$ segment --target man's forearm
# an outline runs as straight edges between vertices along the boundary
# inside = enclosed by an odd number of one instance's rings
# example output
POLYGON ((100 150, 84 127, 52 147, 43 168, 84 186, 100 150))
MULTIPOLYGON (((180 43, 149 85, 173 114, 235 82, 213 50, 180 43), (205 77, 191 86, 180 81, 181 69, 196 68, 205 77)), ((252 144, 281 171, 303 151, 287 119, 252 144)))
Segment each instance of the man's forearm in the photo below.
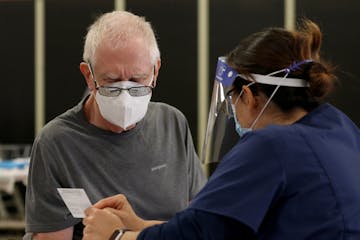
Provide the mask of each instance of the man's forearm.
POLYGON ((71 227, 59 231, 44 233, 34 233, 32 239, 35 240, 72 240, 73 236, 73 227, 71 227))
POLYGON ((136 240, 139 234, 139 232, 137 232, 127 231, 123 236, 122 238, 121 236, 121 240, 136 240))

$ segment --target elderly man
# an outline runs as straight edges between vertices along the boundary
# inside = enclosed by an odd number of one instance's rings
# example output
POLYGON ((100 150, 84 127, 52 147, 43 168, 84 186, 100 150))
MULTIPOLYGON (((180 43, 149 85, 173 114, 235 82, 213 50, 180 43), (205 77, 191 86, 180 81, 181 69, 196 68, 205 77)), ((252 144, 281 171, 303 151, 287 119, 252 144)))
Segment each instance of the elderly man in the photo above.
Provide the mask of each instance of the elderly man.
POLYGON ((127 196, 137 214, 143 218, 167 220, 176 212, 185 208, 189 202, 204 184, 206 180, 195 152, 190 131, 186 119, 180 111, 166 104, 150 102, 153 87, 155 87, 161 63, 159 50, 151 25, 145 19, 128 12, 116 11, 102 15, 91 25, 86 37, 83 56, 84 62, 80 63, 80 69, 91 93, 76 106, 49 122, 36 139, 33 146, 26 198, 26 234, 24 239, 49 239, 54 240, 81 239, 83 226, 80 218, 73 218, 57 191, 57 188, 83 188, 93 203, 105 197, 120 193, 127 196))

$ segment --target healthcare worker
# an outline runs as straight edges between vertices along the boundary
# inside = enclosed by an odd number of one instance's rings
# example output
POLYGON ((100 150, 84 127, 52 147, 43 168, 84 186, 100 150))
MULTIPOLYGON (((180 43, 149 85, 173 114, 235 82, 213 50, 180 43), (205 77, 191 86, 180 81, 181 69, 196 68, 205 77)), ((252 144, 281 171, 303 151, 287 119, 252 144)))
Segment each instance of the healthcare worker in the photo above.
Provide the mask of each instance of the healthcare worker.
POLYGON ((336 79, 329 64, 325 63, 319 56, 322 37, 321 31, 315 23, 309 20, 303 20, 301 27, 294 32, 279 28, 271 28, 253 34, 243 40, 225 59, 221 58, 217 74, 223 76, 219 81, 233 81, 226 95, 235 122, 236 130, 240 137, 239 141, 225 156, 208 182, 187 208, 165 223, 139 219, 124 196, 119 195, 102 200, 86 211, 84 239, 136 239, 140 240, 171 239, 227 239, 326 240, 350 240, 360 239, 360 133, 358 128, 346 115, 324 100, 334 87, 336 79))

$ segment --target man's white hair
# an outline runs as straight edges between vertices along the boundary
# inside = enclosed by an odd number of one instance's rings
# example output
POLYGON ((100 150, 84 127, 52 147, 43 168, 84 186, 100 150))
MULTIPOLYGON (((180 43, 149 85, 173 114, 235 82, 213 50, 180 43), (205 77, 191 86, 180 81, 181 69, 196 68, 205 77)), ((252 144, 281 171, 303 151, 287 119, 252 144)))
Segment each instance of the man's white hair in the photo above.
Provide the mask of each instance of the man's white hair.
POLYGON ((160 57, 160 53, 153 29, 150 23, 146 21, 144 17, 141 17, 125 11, 113 11, 102 15, 88 28, 88 32, 85 39, 83 58, 84 62, 96 63, 96 51, 100 44, 105 40, 109 42, 114 48, 120 48, 126 45, 128 41, 138 37, 142 38, 148 44, 150 52, 151 61, 154 65, 160 57))

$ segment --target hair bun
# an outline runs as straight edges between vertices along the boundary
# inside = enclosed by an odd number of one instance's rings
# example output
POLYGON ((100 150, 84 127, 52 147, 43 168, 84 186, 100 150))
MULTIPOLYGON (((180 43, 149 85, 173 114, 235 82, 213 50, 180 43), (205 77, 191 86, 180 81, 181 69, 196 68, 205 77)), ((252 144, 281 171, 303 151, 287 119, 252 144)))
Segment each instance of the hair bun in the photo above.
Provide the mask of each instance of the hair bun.
POLYGON ((334 69, 330 64, 326 63, 314 62, 310 64, 309 71, 309 81, 310 85, 309 90, 310 95, 320 100, 321 99, 325 98, 327 95, 331 93, 334 88, 337 79, 333 72, 334 69))

